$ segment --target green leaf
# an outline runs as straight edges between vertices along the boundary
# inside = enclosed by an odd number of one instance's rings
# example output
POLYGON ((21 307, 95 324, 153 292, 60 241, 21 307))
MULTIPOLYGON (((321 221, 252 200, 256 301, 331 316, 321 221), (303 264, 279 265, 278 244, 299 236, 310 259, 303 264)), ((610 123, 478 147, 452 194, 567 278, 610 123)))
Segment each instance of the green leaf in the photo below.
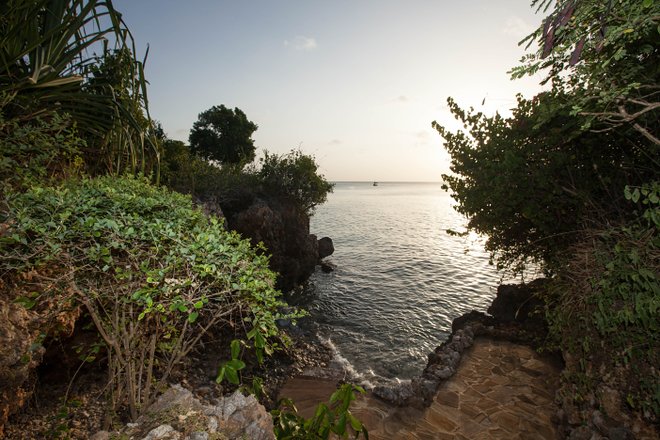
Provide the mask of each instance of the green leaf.
POLYGON ((234 339, 233 341, 232 339, 230 346, 232 359, 236 359, 239 357, 240 351, 240 341, 236 339, 234 339))
POLYGON ((19 304, 28 310, 33 308, 36 304, 37 302, 35 299, 26 297, 24 296, 20 296, 14 300, 14 303, 19 304))
POLYGON ((226 371, 225 366, 221 367, 216 378, 216 383, 221 383, 224 378, 226 371))
POLYGON ((225 374, 228 381, 233 384, 238 385, 240 382, 239 378, 238 373, 237 371, 231 368, 225 368, 225 374))
POLYGON ((232 359, 225 364, 226 367, 232 369, 236 371, 242 370, 246 365, 242 360, 236 359, 232 359))
POLYGON ((197 319, 199 315, 199 313, 197 312, 193 312, 188 315, 188 322, 190 323, 194 323, 197 319))
POLYGON ((194 308, 199 309, 201 309, 202 308, 204 304, 202 300, 200 300, 195 303, 194 304, 194 308))
POLYGON ((354 431, 358 432, 362 431, 363 427, 362 423, 354 416, 352 414, 348 413, 348 418, 351 426, 354 431))

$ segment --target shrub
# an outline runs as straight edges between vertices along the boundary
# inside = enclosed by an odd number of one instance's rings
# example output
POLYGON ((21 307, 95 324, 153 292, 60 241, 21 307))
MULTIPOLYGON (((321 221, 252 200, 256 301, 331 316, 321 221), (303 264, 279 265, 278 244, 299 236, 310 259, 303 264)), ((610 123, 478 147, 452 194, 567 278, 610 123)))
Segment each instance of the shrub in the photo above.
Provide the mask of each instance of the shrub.
POLYGON ((629 218, 621 190, 626 184, 644 179, 656 171, 648 165, 648 159, 640 145, 640 137, 623 129, 618 132, 597 133, 583 130, 581 118, 571 114, 570 100, 561 89, 541 94, 530 100, 520 98, 511 118, 498 116, 488 117, 473 110, 464 111, 450 98, 449 109, 466 128, 453 133, 438 124, 433 124, 445 141, 445 146, 451 156, 451 175, 442 176, 457 203, 456 210, 468 217, 468 228, 487 236, 486 247, 499 267, 521 272, 528 262, 540 264, 548 271, 556 271, 568 247, 581 237, 583 229, 602 219, 629 218))
POLYGON ((318 174, 318 166, 312 156, 303 154, 300 150, 294 150, 282 155, 271 154, 266 151, 261 161, 261 167, 257 174, 261 183, 266 191, 272 191, 290 197, 309 215, 313 213, 315 206, 324 203, 327 199, 327 194, 332 192, 333 185, 326 180, 323 175, 318 174))
POLYGON ((9 195, 8 209, 0 218, 4 233, 0 237, 0 271, 19 285, 29 278, 42 276, 42 269, 53 266, 64 269, 53 283, 53 290, 34 292, 30 298, 18 298, 27 308, 46 298, 59 297, 62 302, 74 300, 82 304, 95 324, 108 355, 110 384, 113 406, 128 404, 132 418, 136 417, 162 387, 176 364, 193 349, 208 330, 244 321, 244 341, 249 341, 259 357, 271 352, 276 345, 273 339, 278 333, 275 319, 284 318, 277 311, 282 304, 274 287, 274 274, 267 269, 268 258, 254 249, 236 233, 225 231, 215 218, 208 218, 193 207, 189 197, 151 186, 144 179, 103 177, 97 179, 71 180, 58 187, 35 186, 25 193, 9 195))
POLYGON ((80 151, 84 144, 76 135, 76 131, 70 118, 55 113, 48 117, 36 118, 24 123, 17 118, 6 119, 3 111, 4 105, 0 102, 0 184, 4 189, 26 187, 47 180, 52 177, 61 177, 67 174, 81 164, 80 151))
POLYGON ((368 440, 368 432, 366 428, 350 411, 350 405, 355 399, 355 394, 366 392, 361 387, 350 384, 342 384, 332 395, 328 403, 322 403, 317 406, 314 416, 308 419, 298 415, 296 407, 290 399, 282 399, 278 404, 278 408, 271 412, 274 419, 274 431, 278 439, 303 440, 325 440, 331 438, 347 438, 351 431, 356 439, 361 435, 368 440))
POLYGON ((191 194, 196 198, 205 200, 211 198, 221 201, 225 199, 232 199, 245 188, 251 188, 254 192, 259 186, 256 176, 249 170, 237 171, 230 167, 221 168, 192 153, 189 146, 180 141, 168 140, 163 142, 164 154, 162 164, 162 182, 170 188, 186 194, 191 194))
POLYGON ((15 99, 5 110, 6 115, 28 121, 37 117, 50 116, 56 109, 71 116, 82 136, 90 141, 89 148, 112 131, 121 132, 123 136, 114 136, 112 148, 92 151, 83 159, 92 159, 111 166, 106 171, 116 173, 146 171, 146 162, 152 161, 157 175, 158 145, 143 124, 149 119, 146 79, 144 75, 144 63, 136 59, 135 43, 119 12, 115 10, 111 1, 91 0, 10 0, 0 3, 0 34, 2 38, 2 62, 0 66, 0 94, 11 96, 15 99), (117 83, 115 75, 94 75, 105 71, 104 65, 117 53, 123 53, 123 84, 117 83), (94 87, 86 87, 93 78, 94 87), (97 93, 104 88, 105 94, 97 93))
POLYGON ((555 282, 556 295, 548 309, 550 328, 555 344, 563 350, 566 359, 579 361, 568 362, 567 372, 583 379, 575 382, 574 395, 583 397, 596 391, 600 382, 619 391, 623 400, 633 409, 639 410, 650 419, 657 419, 660 414, 660 380, 657 368, 660 363, 660 238, 660 183, 655 183, 637 188, 626 188, 626 197, 645 209, 639 219, 617 227, 607 227, 591 231, 583 241, 571 248, 568 269, 555 282))

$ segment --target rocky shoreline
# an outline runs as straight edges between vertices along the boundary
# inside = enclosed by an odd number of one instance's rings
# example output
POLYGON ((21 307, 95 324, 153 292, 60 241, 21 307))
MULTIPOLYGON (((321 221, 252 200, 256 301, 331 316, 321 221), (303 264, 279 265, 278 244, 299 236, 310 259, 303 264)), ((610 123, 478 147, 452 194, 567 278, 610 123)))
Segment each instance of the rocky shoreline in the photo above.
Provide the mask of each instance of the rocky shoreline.
MULTIPOLYGON (((104 440, 112 438, 175 439, 209 439, 247 435, 254 439, 272 438, 272 422, 266 410, 274 407, 280 389, 288 378, 303 374, 311 374, 327 380, 321 372, 330 370, 331 353, 315 336, 291 327, 292 346, 269 360, 260 371, 249 372, 263 377, 265 393, 259 404, 253 397, 244 397, 232 387, 225 388, 215 383, 213 375, 221 356, 193 356, 179 373, 172 378, 172 386, 136 425, 110 426, 101 401, 103 375, 98 372, 88 372, 90 378, 82 380, 80 385, 66 391, 69 402, 79 402, 75 405, 56 404, 63 391, 62 387, 45 388, 45 393, 37 394, 29 409, 12 417, 6 427, 6 439, 49 438, 61 431, 71 438, 92 438, 104 440)), ((547 285, 543 279, 525 285, 501 285, 487 313, 472 311, 453 320, 451 336, 428 355, 428 362, 420 376, 393 386, 378 386, 370 391, 371 395, 391 405, 421 409, 428 408, 434 401, 440 388, 456 374, 463 359, 478 338, 512 342, 539 350, 547 338, 547 328, 543 313, 543 303, 537 294, 547 285)), ((552 422, 562 437, 576 440, 653 438, 652 430, 624 425, 621 421, 605 416, 594 404, 588 416, 591 423, 585 424, 575 414, 577 410, 556 397, 560 407, 552 422)), ((562 355, 555 352, 544 355, 559 368, 563 368, 562 355)))
MULTIPOLYGON (((535 296, 536 290, 542 287, 543 281, 539 280, 528 285, 500 285, 497 291, 497 296, 488 309, 489 315, 482 312, 472 311, 453 320, 451 335, 429 355, 427 365, 420 376, 396 386, 380 386, 372 390, 375 396, 399 406, 411 405, 424 408, 430 404, 440 385, 454 375, 460 363, 462 354, 472 346, 475 338, 482 337, 519 343, 537 349, 546 336, 547 330, 545 323, 540 314, 542 304, 535 296)), ((554 357, 559 356, 555 352, 554 357)))

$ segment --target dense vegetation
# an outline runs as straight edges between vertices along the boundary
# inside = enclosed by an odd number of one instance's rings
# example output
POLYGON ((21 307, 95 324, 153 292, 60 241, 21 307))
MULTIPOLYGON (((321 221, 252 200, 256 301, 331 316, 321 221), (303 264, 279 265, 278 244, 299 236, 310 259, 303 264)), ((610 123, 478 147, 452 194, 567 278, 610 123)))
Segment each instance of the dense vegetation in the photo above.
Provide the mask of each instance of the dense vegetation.
POLYGON ((107 350, 113 403, 118 406, 128 402, 132 418, 152 401, 153 395, 165 385, 172 369, 201 339, 209 329, 217 330, 231 323, 248 319, 249 324, 243 337, 257 353, 272 353, 272 337, 279 333, 274 320, 281 318, 277 308, 282 305, 274 288, 274 275, 267 268, 268 257, 260 255, 235 233, 226 231, 215 218, 208 218, 193 207, 189 197, 151 186, 144 179, 101 177, 95 179, 69 180, 56 187, 33 186, 24 193, 10 195, 4 224, 10 224, 0 243, 3 257, 0 263, 0 271, 20 287, 22 279, 52 279, 51 289, 38 289, 15 298, 27 307, 37 307, 48 299, 62 307, 70 303, 82 303, 100 333, 98 343, 107 350))
POLYGON ((93 150, 82 156, 92 172, 118 174, 128 172, 158 173, 159 148, 152 129, 148 110, 147 89, 143 71, 144 62, 136 59, 132 35, 110 1, 88 0, 11 0, 0 3, 0 33, 3 37, 0 49, 0 100, 5 119, 9 121, 20 120, 22 124, 38 119, 42 121, 64 114, 77 127, 78 135, 93 150))
POLYGON ((514 77, 544 71, 549 90, 529 100, 520 97, 511 117, 487 116, 473 110, 463 110, 450 98, 449 108, 465 128, 454 133, 434 122, 451 156, 451 175, 443 176, 457 203, 457 210, 469 218, 468 227, 488 237, 486 247, 499 267, 521 274, 532 263, 541 267, 554 281, 546 296, 547 314, 551 330, 549 345, 561 349, 568 366, 562 393, 566 402, 583 407, 593 401, 603 411, 602 397, 607 390, 616 389, 623 407, 653 422, 660 418, 660 381, 656 366, 660 364, 660 254, 658 177, 660 173, 659 80, 660 4, 646 0, 624 0, 613 2, 590 0, 566 1, 535 0, 532 4, 549 14, 543 24, 524 41, 539 47, 511 72, 514 77))
POLYGON ((313 156, 307 155, 297 150, 293 150, 288 153, 280 155, 265 152, 258 165, 253 164, 243 169, 233 166, 221 167, 193 153, 192 149, 182 142, 168 139, 163 142, 164 155, 162 175, 164 184, 177 191, 192 195, 199 200, 213 200, 221 204, 248 198, 252 196, 279 197, 292 201, 300 211, 308 215, 313 214, 314 208, 326 201, 328 193, 332 192, 333 185, 318 173, 318 166, 313 156))
MULTIPOLYGON (((67 316, 96 330, 96 340, 80 348, 82 363, 101 362, 107 366, 109 415, 125 409, 133 420, 162 392, 173 370, 211 332, 230 333, 232 358, 219 367, 218 381, 240 382, 246 352, 259 363, 288 340, 275 324, 277 319, 296 319, 300 312, 279 313, 284 305, 274 284, 275 274, 268 269, 268 252, 224 228, 222 221, 195 208, 190 197, 158 186, 161 171, 168 186, 197 196, 224 197, 251 188, 265 188, 284 195, 289 191, 305 212, 324 200, 331 187, 318 173, 314 159, 299 152, 281 157, 267 155, 266 167, 241 170, 256 155, 251 135, 257 127, 238 109, 232 111, 220 106, 203 113, 191 132, 191 147, 165 138, 161 128, 150 119, 142 61, 137 60, 131 35, 111 1, 79 0, 11 0, 0 4, 0 60, 0 297, 33 314, 57 321, 67 316)), ((24 366, 43 354, 43 343, 66 335, 43 328, 25 337, 34 342, 20 360, 24 366)))

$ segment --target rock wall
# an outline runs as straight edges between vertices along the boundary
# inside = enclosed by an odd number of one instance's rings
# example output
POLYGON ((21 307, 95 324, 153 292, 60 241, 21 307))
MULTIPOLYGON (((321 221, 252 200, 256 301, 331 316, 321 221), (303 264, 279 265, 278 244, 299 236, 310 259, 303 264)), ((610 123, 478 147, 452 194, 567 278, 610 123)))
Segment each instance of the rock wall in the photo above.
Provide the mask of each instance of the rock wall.
POLYGON ((10 280, 0 281, 0 438, 2 438, 5 424, 9 416, 21 408, 32 395, 35 379, 34 371, 41 364, 45 351, 44 344, 50 339, 57 337, 66 337, 72 334, 76 321, 80 315, 80 308, 66 300, 67 294, 61 294, 62 286, 55 286, 52 281, 57 277, 50 270, 44 273, 33 272, 25 275, 28 279, 22 280, 20 290, 10 280), (38 305, 29 304, 30 296, 34 291, 42 295, 38 305))
POLYGON ((278 273, 277 287, 284 291, 288 291, 305 282, 314 271, 319 258, 317 237, 309 232, 309 217, 297 207, 294 203, 283 198, 269 198, 255 197, 246 202, 238 203, 225 203, 222 207, 229 228, 237 231, 256 244, 262 241, 271 255, 270 268, 278 273))

